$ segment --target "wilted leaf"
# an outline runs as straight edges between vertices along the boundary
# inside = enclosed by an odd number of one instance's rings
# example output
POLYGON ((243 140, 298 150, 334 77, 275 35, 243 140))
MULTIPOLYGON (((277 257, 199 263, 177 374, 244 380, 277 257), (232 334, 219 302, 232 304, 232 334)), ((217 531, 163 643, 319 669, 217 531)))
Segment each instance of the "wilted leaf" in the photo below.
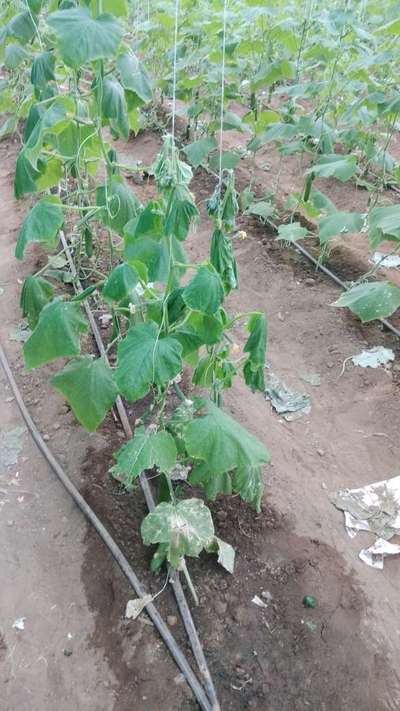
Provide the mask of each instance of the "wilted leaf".
POLYGON ((28 369, 34 368, 63 356, 75 356, 80 354, 80 336, 89 329, 86 320, 83 316, 79 304, 64 301, 60 298, 56 298, 42 309, 37 326, 23 348, 25 364, 28 369))
POLYGON ((123 483, 127 488, 131 488, 133 483, 134 479, 140 475, 142 471, 156 467, 162 472, 166 473, 171 471, 176 463, 177 452, 175 442, 171 434, 167 432, 163 431, 154 432, 149 428, 140 427, 135 429, 134 437, 126 443, 114 456, 117 462, 110 470, 114 477, 123 483))

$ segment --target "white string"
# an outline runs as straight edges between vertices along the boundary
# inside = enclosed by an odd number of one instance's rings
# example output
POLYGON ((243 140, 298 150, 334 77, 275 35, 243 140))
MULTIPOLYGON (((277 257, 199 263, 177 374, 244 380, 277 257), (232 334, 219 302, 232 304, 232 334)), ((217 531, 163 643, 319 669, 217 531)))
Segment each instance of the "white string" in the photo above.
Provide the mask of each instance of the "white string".
POLYGON ((176 94, 177 72, 177 52, 178 30, 179 3, 179 0, 176 0, 175 7, 175 18, 174 41, 174 52, 173 75, 173 85, 172 108, 172 127, 171 131, 173 140, 174 142, 175 130, 175 125, 176 103, 176 94))
POLYGON ((223 143, 223 134, 224 112, 225 82, 225 61, 226 39, 226 30, 227 8, 228 0, 224 0, 223 17, 223 27, 222 50, 221 84, 221 95, 220 118, 219 154, 219 189, 220 197, 221 199, 222 183, 222 165, 223 143))

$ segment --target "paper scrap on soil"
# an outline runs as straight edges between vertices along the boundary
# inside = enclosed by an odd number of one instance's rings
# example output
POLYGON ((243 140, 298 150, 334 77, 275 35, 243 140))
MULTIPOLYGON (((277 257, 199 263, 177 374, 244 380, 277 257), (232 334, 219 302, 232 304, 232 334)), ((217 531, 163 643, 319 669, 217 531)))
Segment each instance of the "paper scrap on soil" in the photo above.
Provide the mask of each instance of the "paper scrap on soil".
POLYGON ((365 531, 373 533, 377 538, 374 544, 367 548, 361 550, 359 556, 365 563, 377 569, 382 569, 384 558, 388 556, 400 554, 400 545, 388 543, 392 537, 400 534, 400 475, 361 488, 340 490, 330 498, 336 507, 344 512, 346 529, 350 537, 355 537, 359 531, 365 531))
POLYGON ((386 255, 381 252, 375 252, 368 261, 373 264, 378 265, 383 268, 400 268, 400 256, 394 254, 390 255, 386 255))
POLYGON ((354 365, 366 368, 366 367, 375 368, 386 365, 395 359, 394 350, 380 346, 379 346, 378 347, 374 347, 368 350, 363 350, 360 354, 354 355, 351 359, 354 365))
POLYGON ((274 374, 270 372, 268 383, 265 390, 265 399, 271 401, 272 406, 278 414, 282 414, 285 420, 292 421, 302 416, 310 413, 311 409, 311 400, 310 396, 292 391, 274 374))
POLYGON ((125 613, 125 617, 129 619, 136 619, 140 614, 147 604, 148 604, 152 601, 153 597, 151 594, 145 594, 142 598, 138 598, 129 600, 127 604, 125 613))
POLYGON ((0 471, 5 468, 16 464, 23 447, 22 437, 26 430, 26 427, 20 426, 8 431, 4 431, 0 432, 0 471))

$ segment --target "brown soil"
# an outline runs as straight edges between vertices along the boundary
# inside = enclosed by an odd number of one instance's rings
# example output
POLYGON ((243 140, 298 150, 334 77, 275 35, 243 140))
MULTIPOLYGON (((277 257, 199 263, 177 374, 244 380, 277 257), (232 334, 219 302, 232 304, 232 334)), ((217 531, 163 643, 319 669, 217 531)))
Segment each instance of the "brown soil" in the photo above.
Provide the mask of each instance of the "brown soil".
MULTIPOLYGON (((342 487, 360 486, 395 474, 399 457, 398 425, 400 410, 396 371, 357 369, 349 366, 340 378, 343 360, 367 346, 385 344, 399 353, 398 341, 375 325, 363 326, 348 313, 328 306, 338 297, 337 289, 294 252, 278 246, 265 229, 253 222, 240 221, 249 238, 236 244, 241 290, 229 297, 230 310, 265 310, 270 324, 268 364, 292 387, 312 395, 312 414, 289 424, 279 418, 260 394, 252 396, 239 380, 226 396, 226 409, 263 441, 272 452, 273 464, 266 471, 266 488, 262 512, 256 515, 237 498, 221 499, 211 505, 218 534, 237 548, 236 575, 227 575, 209 555, 188 563, 201 605, 193 611, 224 711, 252 708, 261 711, 392 711, 400 709, 400 681, 397 669, 400 567, 398 560, 387 561, 383 573, 368 568, 356 556, 369 537, 350 540, 344 532, 342 515, 329 503, 328 493, 342 487), (310 387, 299 378, 303 372, 319 372, 321 387, 310 387), (317 608, 309 609, 302 605, 305 594, 316 596, 317 608), (262 609, 252 602, 255 594, 267 605, 262 609)), ((93 531, 89 529, 77 553, 85 597, 80 602, 83 616, 87 615, 94 621, 84 629, 80 662, 94 696, 81 698, 77 707, 86 711, 176 711, 195 708, 191 695, 144 615, 134 622, 124 621, 124 608, 132 592, 93 531), (96 684, 105 680, 112 693, 104 703, 96 693, 96 684)), ((165 575, 150 576, 148 568, 151 552, 140 543, 139 524, 145 512, 140 492, 123 493, 107 474, 113 454, 122 441, 110 417, 94 440, 86 436, 65 410, 62 437, 52 437, 52 448, 68 462, 73 455, 78 467, 67 466, 88 500, 129 557, 138 574, 154 593, 162 587, 165 575), (79 442, 80 455, 73 451, 79 442)), ((32 404, 34 415, 45 432, 63 403, 46 385, 47 368, 23 378, 18 359, 18 375, 30 394, 35 381, 46 395, 47 408, 32 404)), ((157 150, 159 139, 148 131, 122 148, 121 158, 151 162, 157 150)), ((211 227, 203 214, 201 225, 191 236, 186 247, 190 258, 207 257, 211 227)), ((50 700, 43 700, 42 679, 38 677, 29 708, 42 711, 70 708, 57 700, 56 687, 50 700)), ((197 170, 192 187, 201 206, 214 187, 212 179, 197 170)), ((5 706, 8 711, 25 711, 20 688, 15 678, 5 706)), ((166 592, 156 601, 163 615, 177 615, 170 593, 166 592)), ((17 287, 8 293, 9 318, 16 318, 17 287)), ((142 199, 153 192, 152 182, 132 186, 142 199)), ((65 683, 65 659, 53 661, 60 683, 65 683)), ((64 529, 65 547, 76 545, 69 525, 64 529)), ((7 219, 14 227, 20 218, 12 215, 13 203, 9 199, 7 219)), ((173 634, 188 649, 179 624, 173 624, 173 634)), ((48 518, 57 518, 57 507, 50 497, 48 518)), ((38 639, 46 635, 45 618, 35 631, 38 639)), ((53 584, 62 571, 54 559, 53 584)), ((26 514, 34 525, 36 512, 32 507, 26 514)), ((81 582, 72 577, 67 592, 81 582)), ((40 579, 35 577, 36 592, 40 595, 40 579)), ((236 338, 241 343, 244 336, 238 328, 236 338)), ((76 684, 85 684, 81 672, 76 684)), ((10 260, 6 269, 16 269, 10 260)))

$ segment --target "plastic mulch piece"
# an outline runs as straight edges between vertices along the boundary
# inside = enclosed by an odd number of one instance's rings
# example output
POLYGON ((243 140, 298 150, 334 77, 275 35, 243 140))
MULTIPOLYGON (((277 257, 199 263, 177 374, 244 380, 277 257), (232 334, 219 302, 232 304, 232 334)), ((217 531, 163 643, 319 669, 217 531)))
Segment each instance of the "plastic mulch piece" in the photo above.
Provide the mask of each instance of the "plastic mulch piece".
POLYGON ((394 360, 395 356, 393 350, 380 346, 367 350, 363 350, 360 354, 354 355, 351 359, 354 365, 366 368, 366 367, 377 368, 382 365, 386 365, 390 362, 394 360))
POLYGON ((311 409, 311 400, 310 396, 292 391, 274 374, 270 373, 267 385, 265 391, 265 398, 270 401, 272 406, 278 414, 282 414, 287 421, 292 421, 302 416, 310 413, 311 409))
POLYGON ((349 536, 353 538, 360 531, 366 531, 375 534, 377 539, 373 545, 360 551, 359 558, 372 567, 382 570, 384 557, 400 553, 400 546, 388 542, 395 535, 400 534, 400 475, 392 478, 356 489, 342 489, 331 497, 331 501, 336 507, 344 512, 346 529, 349 536))
POLYGON ((369 260, 371 263, 383 268, 400 268, 400 255, 386 255, 380 252, 375 252, 369 260))

